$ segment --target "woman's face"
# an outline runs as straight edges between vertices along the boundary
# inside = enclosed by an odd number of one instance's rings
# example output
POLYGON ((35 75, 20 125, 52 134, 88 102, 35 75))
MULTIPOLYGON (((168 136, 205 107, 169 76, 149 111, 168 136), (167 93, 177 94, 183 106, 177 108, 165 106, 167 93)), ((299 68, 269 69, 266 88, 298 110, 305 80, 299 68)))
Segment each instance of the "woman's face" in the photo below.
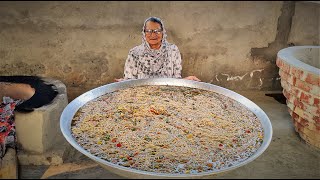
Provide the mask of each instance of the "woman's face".
POLYGON ((162 36, 163 38, 163 33, 161 27, 162 26, 158 23, 150 21, 149 21, 146 23, 145 32, 146 39, 152 49, 156 49, 160 48, 161 44, 162 36))

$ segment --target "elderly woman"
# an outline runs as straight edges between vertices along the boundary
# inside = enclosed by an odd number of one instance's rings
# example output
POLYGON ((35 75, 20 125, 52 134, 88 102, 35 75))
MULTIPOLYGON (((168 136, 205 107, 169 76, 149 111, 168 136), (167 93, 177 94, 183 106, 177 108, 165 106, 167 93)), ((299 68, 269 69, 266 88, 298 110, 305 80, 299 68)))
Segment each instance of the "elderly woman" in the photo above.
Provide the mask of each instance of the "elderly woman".
MULTIPOLYGON (((124 70, 124 78, 116 79, 114 81, 120 81, 130 79, 135 79, 156 78, 160 77, 169 78, 181 78, 181 72, 182 68, 181 63, 181 57, 180 52, 177 46, 168 42, 166 38, 167 36, 166 31, 162 22, 159 18, 151 17, 145 20, 142 32, 142 44, 131 49, 126 60, 124 70)), ((189 76, 184 78, 184 79, 199 81, 201 80, 194 76, 189 76)))

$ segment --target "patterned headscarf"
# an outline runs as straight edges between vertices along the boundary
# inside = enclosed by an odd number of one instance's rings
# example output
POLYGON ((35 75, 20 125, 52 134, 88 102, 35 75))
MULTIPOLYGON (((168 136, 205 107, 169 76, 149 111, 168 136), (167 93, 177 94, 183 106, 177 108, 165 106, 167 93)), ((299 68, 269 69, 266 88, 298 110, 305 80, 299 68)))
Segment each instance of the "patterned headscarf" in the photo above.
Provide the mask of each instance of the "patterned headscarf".
MULTIPOLYGON (((173 67, 172 63, 173 63, 177 60, 171 58, 177 58, 168 52, 170 52, 173 50, 178 51, 177 47, 170 43, 168 43, 166 38, 167 36, 164 26, 163 22, 159 18, 155 17, 150 17, 146 19, 142 28, 142 44, 130 50, 129 54, 127 61, 127 70, 125 68, 125 72, 144 72, 139 74, 139 77, 134 78, 141 78, 164 77, 170 77, 173 71, 173 67), (146 39, 145 28, 147 22, 153 19, 159 21, 162 28, 162 37, 160 49, 151 49, 149 44, 146 39)), ((125 77, 133 78, 130 73, 125 77)), ((180 64, 178 65, 180 69, 180 64)))
POLYGON ((168 64, 168 56, 169 44, 166 39, 167 35, 165 30, 164 25, 160 18, 154 17, 150 17, 145 20, 142 30, 142 43, 137 50, 141 51, 136 53, 140 56, 138 61, 138 66, 143 70, 145 74, 149 74, 150 77, 154 77, 165 76, 162 71, 164 67, 168 64), (146 39, 145 34, 145 29, 146 23, 152 19, 152 18, 156 19, 162 24, 160 24, 162 28, 162 43, 160 49, 156 50, 155 49, 151 49, 149 44, 146 39))
POLYGON ((145 20, 142 30, 142 44, 143 44, 145 49, 144 52, 150 55, 152 55, 158 58, 160 56, 166 52, 167 52, 168 44, 166 37, 167 39, 166 29, 165 31, 164 25, 161 19, 156 17, 150 17, 145 20), (145 31, 146 23, 152 19, 152 18, 157 20, 162 24, 160 24, 162 28, 162 43, 160 49, 158 50, 151 49, 149 43, 147 41, 145 35, 146 37, 145 31))

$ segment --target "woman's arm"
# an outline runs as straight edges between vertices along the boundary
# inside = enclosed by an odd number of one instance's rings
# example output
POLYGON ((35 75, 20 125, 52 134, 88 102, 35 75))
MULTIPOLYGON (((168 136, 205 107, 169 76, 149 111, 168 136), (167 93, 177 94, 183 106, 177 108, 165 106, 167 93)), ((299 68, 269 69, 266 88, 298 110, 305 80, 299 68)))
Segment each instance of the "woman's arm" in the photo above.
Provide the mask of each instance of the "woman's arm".
POLYGON ((124 72, 124 79, 135 79, 139 78, 137 76, 137 70, 136 63, 133 56, 132 49, 129 53, 125 63, 124 72))
POLYGON ((182 76, 181 77, 182 65, 182 61, 181 54, 177 46, 174 46, 172 50, 173 50, 173 54, 172 58, 173 62, 173 78, 181 78, 182 76))
POLYGON ((35 89, 30 86, 29 84, 17 83, 0 82, 0 102, 2 102, 4 96, 7 96, 14 99, 28 100, 29 99, 35 94, 35 89))
POLYGON ((124 68, 124 78, 114 79, 116 82, 122 81, 128 79, 137 79, 136 71, 137 71, 136 65, 132 54, 132 50, 131 52, 130 50, 126 60, 124 68))

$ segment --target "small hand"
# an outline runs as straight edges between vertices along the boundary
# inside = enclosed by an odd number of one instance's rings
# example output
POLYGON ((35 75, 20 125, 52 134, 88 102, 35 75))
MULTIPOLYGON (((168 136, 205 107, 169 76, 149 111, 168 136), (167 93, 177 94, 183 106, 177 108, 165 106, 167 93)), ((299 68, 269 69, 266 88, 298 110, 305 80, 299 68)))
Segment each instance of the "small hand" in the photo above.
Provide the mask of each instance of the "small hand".
POLYGON ((123 81, 125 79, 121 78, 117 79, 115 77, 114 81, 117 82, 123 81))
POLYGON ((185 77, 184 79, 198 81, 202 81, 195 76, 187 76, 189 77, 185 77))

